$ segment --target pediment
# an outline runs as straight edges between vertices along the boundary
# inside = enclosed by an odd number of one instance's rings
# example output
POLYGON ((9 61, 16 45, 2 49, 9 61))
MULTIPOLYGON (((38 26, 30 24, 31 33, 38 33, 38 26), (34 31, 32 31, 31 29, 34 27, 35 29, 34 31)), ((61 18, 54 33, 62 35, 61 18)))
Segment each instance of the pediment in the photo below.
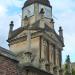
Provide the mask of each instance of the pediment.
MULTIPOLYGON (((21 38, 22 37, 27 36, 28 30, 25 30, 20 33, 15 37, 13 39, 21 38)), ((30 30, 31 34, 37 31, 35 30, 30 30)))

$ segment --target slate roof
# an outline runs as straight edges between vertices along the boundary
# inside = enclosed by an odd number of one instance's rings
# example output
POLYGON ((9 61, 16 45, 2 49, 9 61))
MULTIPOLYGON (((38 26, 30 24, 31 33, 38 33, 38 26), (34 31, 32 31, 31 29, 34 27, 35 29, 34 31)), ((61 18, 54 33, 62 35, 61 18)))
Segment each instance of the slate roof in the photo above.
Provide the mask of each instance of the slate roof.
POLYGON ((49 0, 27 0, 24 4, 23 8, 28 6, 32 4, 37 2, 44 5, 51 7, 49 0))
POLYGON ((11 59, 18 61, 15 54, 13 52, 2 47, 0 47, 0 54, 11 59))

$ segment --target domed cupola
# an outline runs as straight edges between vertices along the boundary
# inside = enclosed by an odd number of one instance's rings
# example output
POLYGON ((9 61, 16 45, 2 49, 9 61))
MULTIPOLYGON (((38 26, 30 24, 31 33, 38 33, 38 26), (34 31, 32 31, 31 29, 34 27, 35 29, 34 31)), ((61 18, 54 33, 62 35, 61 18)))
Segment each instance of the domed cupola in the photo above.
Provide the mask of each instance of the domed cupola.
POLYGON ((43 15, 45 19, 47 19, 51 20, 52 18, 52 6, 50 4, 49 0, 26 0, 26 2, 25 2, 23 7, 22 10, 22 26, 25 26, 24 21, 25 23, 25 17, 27 16, 30 20, 31 21, 30 24, 36 22, 34 21, 38 21, 40 18, 40 14, 41 16, 40 12, 42 8, 44 10, 44 14, 43 15), (32 20, 33 20, 33 21, 32 22, 32 20))
POLYGON ((23 8, 28 6, 34 3, 37 3, 45 5, 51 7, 49 0, 27 0, 24 4, 23 8))

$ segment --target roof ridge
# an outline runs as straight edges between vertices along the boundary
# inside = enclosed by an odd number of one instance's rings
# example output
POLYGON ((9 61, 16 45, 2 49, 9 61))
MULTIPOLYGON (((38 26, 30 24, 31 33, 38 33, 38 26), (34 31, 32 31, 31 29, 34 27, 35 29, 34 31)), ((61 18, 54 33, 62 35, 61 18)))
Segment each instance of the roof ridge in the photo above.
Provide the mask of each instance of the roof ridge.
POLYGON ((13 59, 17 61, 18 61, 16 57, 16 54, 15 54, 11 51, 0 46, 0 54, 2 54, 2 55, 11 59, 13 59))

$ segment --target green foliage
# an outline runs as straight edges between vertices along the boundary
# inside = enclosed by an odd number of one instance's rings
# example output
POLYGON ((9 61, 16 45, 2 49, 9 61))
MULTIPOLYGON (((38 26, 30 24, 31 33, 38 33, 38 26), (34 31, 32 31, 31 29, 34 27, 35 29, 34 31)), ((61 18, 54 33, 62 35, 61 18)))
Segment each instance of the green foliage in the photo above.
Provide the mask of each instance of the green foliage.
POLYGON ((66 71, 65 74, 66 75, 72 75, 66 71))
POLYGON ((71 75, 69 71, 70 67, 70 59, 69 55, 68 55, 65 62, 66 62, 65 67, 64 71, 65 69, 65 75, 71 75))
POLYGON ((73 68, 72 71, 72 75, 75 75, 75 70, 73 68))
POLYGON ((66 63, 69 63, 70 61, 70 56, 68 54, 66 61, 66 63))
POLYGON ((68 65, 66 63, 65 65, 65 70, 69 69, 68 68, 68 65))

